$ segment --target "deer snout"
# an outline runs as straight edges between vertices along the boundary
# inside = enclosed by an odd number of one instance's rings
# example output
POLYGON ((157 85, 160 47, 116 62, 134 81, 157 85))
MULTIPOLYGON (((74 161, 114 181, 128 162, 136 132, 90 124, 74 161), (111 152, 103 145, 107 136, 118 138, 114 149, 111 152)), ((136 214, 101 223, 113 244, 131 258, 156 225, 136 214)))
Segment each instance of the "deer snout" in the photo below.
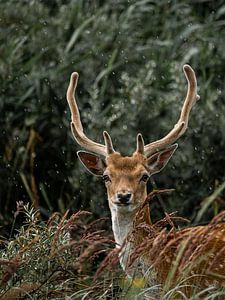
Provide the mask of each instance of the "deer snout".
POLYGON ((129 204, 132 198, 133 194, 129 191, 121 191, 117 193, 117 201, 121 204, 129 204))

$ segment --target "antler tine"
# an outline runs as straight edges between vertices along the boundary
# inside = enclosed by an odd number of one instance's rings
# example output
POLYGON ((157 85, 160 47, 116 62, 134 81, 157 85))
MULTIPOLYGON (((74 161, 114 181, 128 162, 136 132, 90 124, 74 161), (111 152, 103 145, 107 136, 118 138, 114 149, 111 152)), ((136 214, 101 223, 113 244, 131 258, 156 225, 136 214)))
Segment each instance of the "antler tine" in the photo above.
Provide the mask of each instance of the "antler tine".
POLYGON ((138 153, 144 155, 144 141, 142 135, 142 134, 139 133, 137 136, 137 146, 136 153, 138 153))
POLYGON ((77 72, 75 72, 71 74, 71 76, 70 81, 67 92, 67 100, 70 108, 71 114, 71 129, 74 137, 78 144, 88 150, 101 155, 106 156, 107 156, 107 150, 105 145, 99 144, 91 140, 84 134, 83 129, 82 123, 81 123, 79 110, 74 95, 78 80, 79 76, 77 72))
POLYGON ((181 112, 180 117, 178 121, 172 130, 164 137, 163 138, 146 145, 144 148, 144 152, 146 156, 148 156, 153 153, 174 143, 179 137, 183 135, 186 130, 188 126, 189 114, 196 101, 200 99, 200 97, 197 93, 197 82, 194 70, 188 65, 186 63, 183 67, 183 70, 185 74, 186 78, 188 82, 188 88, 186 98, 183 105, 181 112))
POLYGON ((103 134, 106 147, 107 156, 108 155, 114 153, 115 151, 113 147, 112 141, 110 136, 108 132, 106 131, 104 131, 103 134))

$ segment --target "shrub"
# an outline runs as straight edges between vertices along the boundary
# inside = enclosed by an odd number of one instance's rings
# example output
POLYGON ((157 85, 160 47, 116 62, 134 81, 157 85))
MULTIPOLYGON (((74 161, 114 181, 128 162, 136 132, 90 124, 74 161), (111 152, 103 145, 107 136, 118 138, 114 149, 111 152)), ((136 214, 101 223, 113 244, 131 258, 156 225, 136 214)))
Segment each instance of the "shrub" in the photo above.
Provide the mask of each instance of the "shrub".
MULTIPOLYGON (((135 138, 138 131, 142 132, 146 141, 154 140, 166 134, 176 122, 186 89, 186 84, 181 66, 186 62, 192 65, 197 74, 201 99, 192 112, 189 130, 179 142, 180 147, 164 173, 155 177, 159 187, 175 188, 176 192, 165 205, 167 210, 178 210, 183 215, 193 218, 203 198, 209 195, 224 179, 225 160, 224 151, 225 106, 224 93, 225 30, 223 24, 225 7, 222 1, 153 1, 84 1, 80 0, 56 1, 14 1, 0 2, 1 17, 0 24, 1 32, 0 43, 1 61, 0 68, 1 94, 0 104, 1 116, 0 149, 1 219, 6 224, 11 217, 11 211, 19 200, 32 202, 35 208, 40 207, 42 214, 47 217, 55 210, 65 212, 66 208, 76 210, 80 208, 89 209, 97 216, 107 214, 104 187, 96 179, 85 173, 76 158, 76 152, 79 148, 72 140, 69 127, 69 112, 65 98, 65 94, 71 72, 77 70, 80 74, 77 96, 85 130, 94 139, 102 141, 102 129, 107 129, 111 134, 117 149, 127 154, 131 153, 135 146, 135 138)), ((224 201, 219 196, 202 219, 212 217, 213 211, 224 207, 224 201)), ((156 205, 153 209, 153 215, 160 215, 156 205)))

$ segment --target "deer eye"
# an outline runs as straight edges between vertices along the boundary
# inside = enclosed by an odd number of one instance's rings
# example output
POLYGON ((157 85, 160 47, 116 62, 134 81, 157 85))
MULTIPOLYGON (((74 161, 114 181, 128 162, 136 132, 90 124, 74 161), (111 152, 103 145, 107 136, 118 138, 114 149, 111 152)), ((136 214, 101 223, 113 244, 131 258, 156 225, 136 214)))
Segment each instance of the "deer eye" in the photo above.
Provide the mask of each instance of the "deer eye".
POLYGON ((103 175, 103 177, 102 177, 104 182, 106 183, 107 182, 111 181, 109 176, 107 175, 103 175))
POLYGON ((149 175, 148 174, 144 174, 141 178, 140 181, 147 182, 149 178, 149 175))

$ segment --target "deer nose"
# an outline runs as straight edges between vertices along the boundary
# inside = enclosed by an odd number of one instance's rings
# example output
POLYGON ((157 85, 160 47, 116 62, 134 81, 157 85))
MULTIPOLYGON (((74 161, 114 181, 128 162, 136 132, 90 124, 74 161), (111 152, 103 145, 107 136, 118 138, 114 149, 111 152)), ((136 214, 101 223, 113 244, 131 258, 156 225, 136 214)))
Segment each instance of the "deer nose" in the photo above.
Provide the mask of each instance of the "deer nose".
POLYGON ((118 193, 117 196, 118 201, 122 204, 124 204, 128 203, 131 199, 132 193, 128 192, 124 192, 126 193, 118 193))

